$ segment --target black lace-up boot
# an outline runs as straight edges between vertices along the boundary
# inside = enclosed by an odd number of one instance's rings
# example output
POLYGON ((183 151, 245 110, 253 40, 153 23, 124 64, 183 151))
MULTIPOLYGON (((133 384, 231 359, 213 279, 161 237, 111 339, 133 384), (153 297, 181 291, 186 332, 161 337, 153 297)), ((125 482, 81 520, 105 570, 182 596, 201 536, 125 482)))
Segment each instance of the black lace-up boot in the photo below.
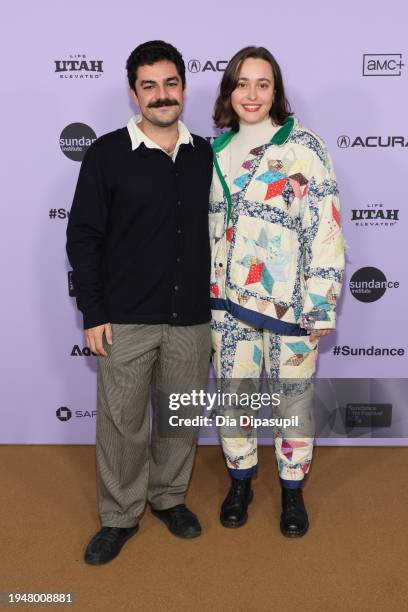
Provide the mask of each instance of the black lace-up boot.
POLYGON ((251 488, 251 478, 239 479, 234 479, 233 477, 230 489, 221 507, 220 520, 224 527, 233 528, 241 527, 247 522, 248 516, 247 508, 253 497, 253 492, 251 488))
POLYGON ((135 534, 136 534, 139 528, 139 524, 130 528, 104 527, 92 538, 87 547, 85 554, 85 562, 92 565, 102 565, 112 560, 120 553, 121 549, 127 540, 135 534))
POLYGON ((282 487, 282 511, 280 523, 280 527, 282 534, 288 537, 301 537, 307 532, 309 525, 307 512, 303 500, 302 489, 301 487, 293 489, 282 487))
POLYGON ((189 539, 200 536, 201 534, 201 527, 196 515, 185 506, 185 504, 179 504, 171 508, 163 510, 159 510, 151 509, 153 515, 160 519, 167 527, 172 534, 178 537, 189 539))

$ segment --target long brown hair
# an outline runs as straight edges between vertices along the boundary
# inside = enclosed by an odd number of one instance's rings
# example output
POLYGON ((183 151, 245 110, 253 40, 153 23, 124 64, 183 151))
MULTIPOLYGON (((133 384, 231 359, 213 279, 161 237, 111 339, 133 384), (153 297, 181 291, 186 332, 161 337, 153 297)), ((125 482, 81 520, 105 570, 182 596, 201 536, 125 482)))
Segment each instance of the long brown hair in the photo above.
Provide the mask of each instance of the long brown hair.
POLYGON ((215 103, 213 119, 218 128, 231 128, 235 131, 239 131, 239 118, 232 106, 231 101, 231 95, 238 83, 239 72, 243 62, 249 58, 266 60, 271 66, 274 79, 275 93, 274 100, 269 113, 272 120, 278 125, 282 125, 288 117, 293 114, 289 103, 285 94, 281 71, 278 63, 271 53, 264 47, 249 46, 242 49, 235 54, 229 62, 227 66, 220 84, 219 94, 215 103))

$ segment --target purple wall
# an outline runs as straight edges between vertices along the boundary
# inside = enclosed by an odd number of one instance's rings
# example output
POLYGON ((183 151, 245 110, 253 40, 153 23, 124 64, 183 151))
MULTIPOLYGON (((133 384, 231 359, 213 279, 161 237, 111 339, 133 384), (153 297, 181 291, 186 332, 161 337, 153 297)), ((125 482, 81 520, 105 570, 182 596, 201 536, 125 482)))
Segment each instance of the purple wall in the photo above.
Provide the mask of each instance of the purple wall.
MULTIPOLYGON (((95 436, 95 357, 70 355, 74 346, 84 347, 81 319, 68 292, 65 247, 66 218, 61 218, 70 207, 80 164, 68 158, 60 149, 60 133, 71 123, 85 123, 98 135, 125 125, 134 111, 128 97, 124 65, 129 52, 144 39, 163 38, 176 45, 196 72, 188 72, 188 98, 183 118, 191 130, 206 137, 214 135, 211 118, 213 104, 224 61, 246 44, 266 45, 276 56, 284 73, 288 96, 299 119, 323 137, 333 155, 341 192, 342 216, 347 245, 347 275, 340 309, 338 332, 323 340, 317 376, 345 378, 402 378, 407 376, 406 337, 406 256, 407 214, 405 209, 408 147, 408 131, 406 125, 408 58, 406 27, 408 10, 403 0, 381 3, 344 1, 335 5, 319 0, 303 3, 242 2, 222 3, 211 0, 196 6, 190 2, 139 4, 125 0, 113 3, 72 0, 67 5, 48 0, 36 4, 19 0, 3 5, 2 63, 1 80, 3 161, 1 182, 3 263, 2 336, 4 378, 0 443, 92 443, 95 436), (387 280, 400 283, 375 301, 364 303, 353 297, 348 285, 352 275, 363 266, 382 270, 387 280), (395 356, 358 356, 334 355, 334 346, 362 348, 371 346, 403 349, 395 356), (64 60, 85 61, 89 70, 102 65, 103 73, 90 70, 55 72, 64 60), (353 215, 374 215, 368 210, 381 210, 379 217, 392 216, 394 220, 366 220, 364 227, 351 220, 353 215), (68 407, 74 415, 68 422, 55 417, 58 407, 68 407), (49 218, 52 209, 61 210, 54 219, 49 218), (386 146, 389 137, 399 137, 386 146)), ((407 391, 397 395, 389 382, 394 411, 403 411, 407 391)), ((399 438, 384 439, 383 443, 407 443, 406 421, 399 438)), ((334 439, 330 443, 360 443, 353 439, 334 439)))

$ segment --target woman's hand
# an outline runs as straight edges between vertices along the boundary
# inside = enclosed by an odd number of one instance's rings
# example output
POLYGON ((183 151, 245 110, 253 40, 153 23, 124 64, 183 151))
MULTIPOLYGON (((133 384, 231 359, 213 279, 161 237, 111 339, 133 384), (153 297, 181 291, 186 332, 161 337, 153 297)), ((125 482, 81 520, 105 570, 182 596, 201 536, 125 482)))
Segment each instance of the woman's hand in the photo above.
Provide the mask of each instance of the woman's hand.
POLYGON ((334 330, 330 329, 320 329, 318 330, 308 330, 308 332, 307 332, 310 337, 310 341, 311 339, 312 341, 323 336, 327 335, 332 331, 334 330))

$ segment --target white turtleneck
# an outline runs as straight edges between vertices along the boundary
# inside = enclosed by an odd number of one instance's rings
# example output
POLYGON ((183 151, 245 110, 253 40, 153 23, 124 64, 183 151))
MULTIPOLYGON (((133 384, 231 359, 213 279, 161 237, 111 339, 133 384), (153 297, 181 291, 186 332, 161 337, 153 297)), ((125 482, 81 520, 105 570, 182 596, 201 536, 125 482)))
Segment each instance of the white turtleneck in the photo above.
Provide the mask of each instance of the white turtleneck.
POLYGON ((230 143, 230 173, 228 178, 230 186, 234 179, 245 172, 245 170, 240 171, 240 167, 248 155, 249 151, 254 148, 260 146, 269 142, 281 126, 273 126, 270 116, 264 120, 255 124, 245 124, 240 122, 240 127, 238 132, 232 139, 230 143))

